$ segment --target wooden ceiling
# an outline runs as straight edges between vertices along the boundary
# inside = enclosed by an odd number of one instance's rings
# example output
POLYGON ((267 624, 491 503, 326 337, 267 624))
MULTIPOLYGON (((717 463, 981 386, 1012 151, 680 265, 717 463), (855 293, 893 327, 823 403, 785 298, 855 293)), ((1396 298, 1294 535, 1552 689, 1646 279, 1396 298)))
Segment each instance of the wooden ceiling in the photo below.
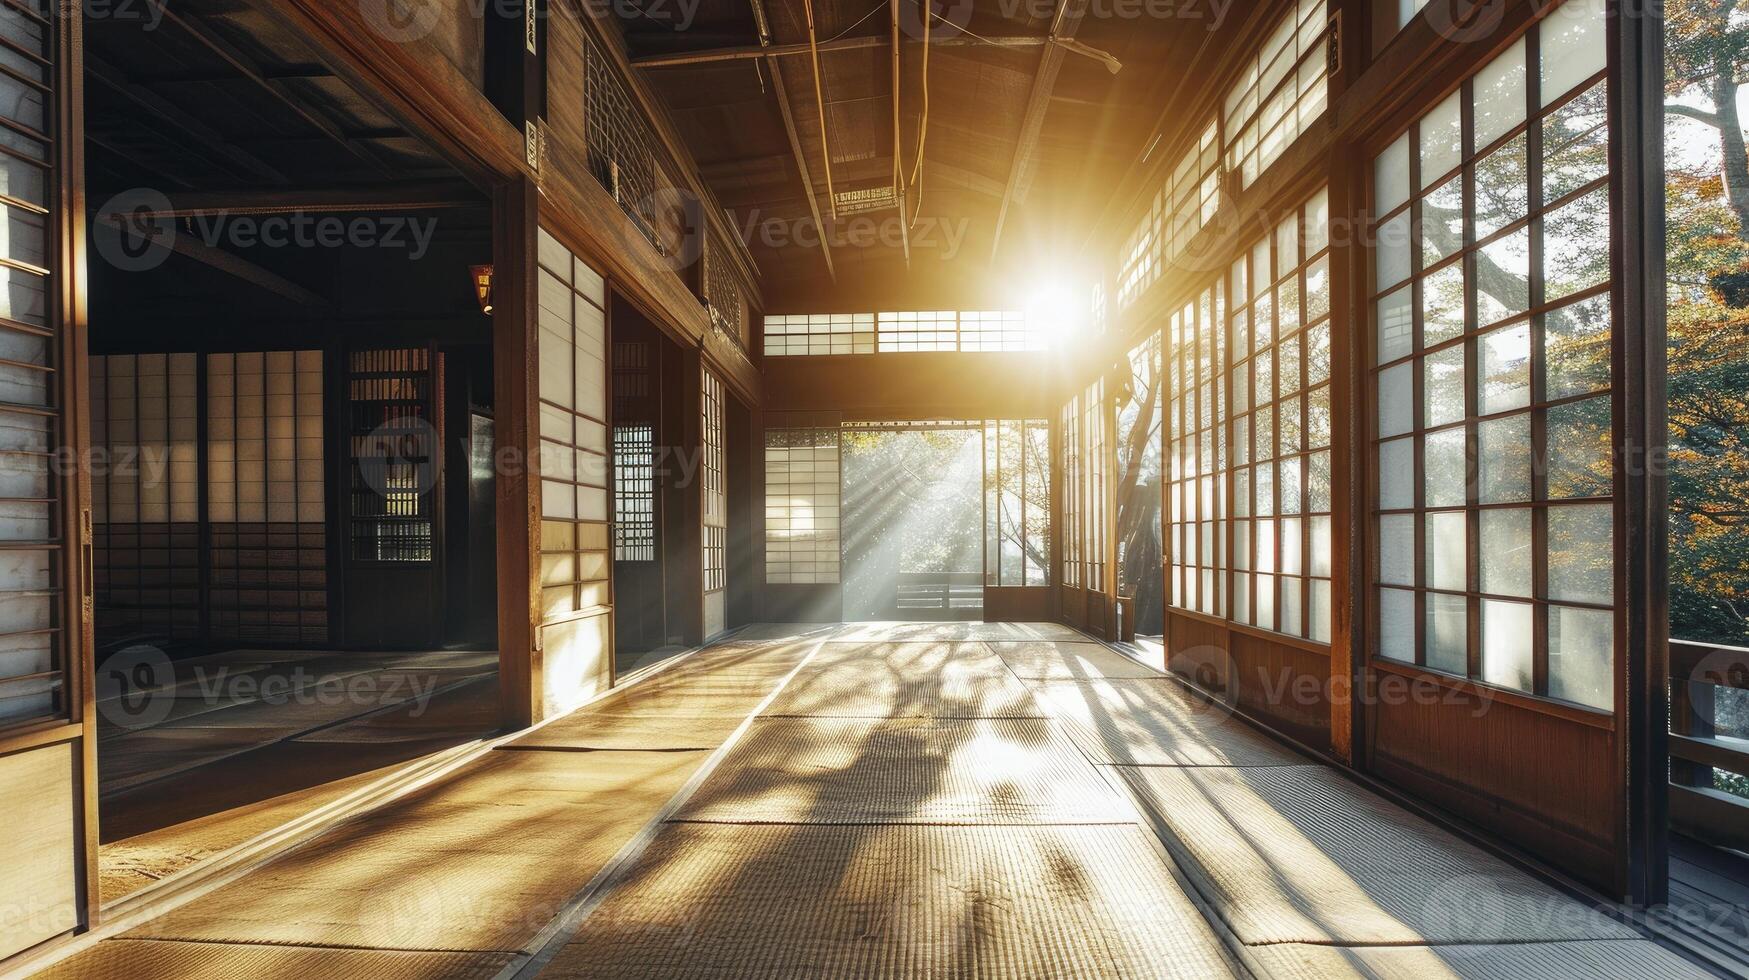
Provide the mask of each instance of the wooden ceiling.
POLYGON ((911 184, 924 112, 924 47, 921 43, 921 0, 900 0, 899 150, 912 220, 900 220, 897 208, 839 216, 839 238, 825 250, 815 243, 813 213, 832 221, 827 179, 836 193, 891 187, 894 147, 892 8, 886 0, 813 0, 815 37, 821 45, 818 101, 803 0, 649 0, 645 16, 619 19, 633 62, 666 104, 709 184, 738 228, 745 229, 772 310, 871 304, 918 308, 1012 304, 1008 283, 1036 278, 1041 264, 1075 271, 1090 227, 1127 170, 1147 150, 1165 93, 1184 82, 1183 72, 1210 33, 1215 6, 1178 3, 1179 17, 1146 16, 1149 6, 1124 0, 937 0, 927 55, 928 121, 919 186, 911 184), (1107 53, 1123 66, 1115 75, 1097 53, 1107 53), (759 57, 762 40, 780 54, 759 57), (1070 44, 1045 44, 1052 34, 1070 44))

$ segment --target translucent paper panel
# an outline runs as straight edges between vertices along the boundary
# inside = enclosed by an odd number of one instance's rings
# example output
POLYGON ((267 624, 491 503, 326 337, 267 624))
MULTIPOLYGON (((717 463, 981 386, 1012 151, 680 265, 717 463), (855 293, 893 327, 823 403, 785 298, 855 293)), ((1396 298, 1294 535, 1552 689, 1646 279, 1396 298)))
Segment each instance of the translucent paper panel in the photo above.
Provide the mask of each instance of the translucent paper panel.
POLYGON ((1495 600, 1482 600, 1482 654, 1483 680, 1494 685, 1528 692, 1534 690, 1533 644, 1534 638, 1534 623, 1533 608, 1530 604, 1495 600))
POLYGON ((1488 239, 1496 233, 1525 220, 1529 209, 1529 151, 1527 134, 1520 133, 1475 163, 1475 197, 1473 213, 1476 240, 1488 239))
POLYGON ((1462 334, 1465 328, 1466 316, 1466 284, 1463 263, 1451 263, 1423 278, 1422 293, 1423 347, 1433 347, 1462 334))
POLYGON ((1414 426, 1413 397, 1413 372, 1416 366, 1407 362, 1387 369, 1379 373, 1378 408, 1378 424, 1379 434, 1384 437, 1399 435, 1410 431, 1414 426))
POLYGON ((1609 712, 1614 709, 1614 615, 1609 611, 1552 606, 1548 614, 1549 695, 1609 712))

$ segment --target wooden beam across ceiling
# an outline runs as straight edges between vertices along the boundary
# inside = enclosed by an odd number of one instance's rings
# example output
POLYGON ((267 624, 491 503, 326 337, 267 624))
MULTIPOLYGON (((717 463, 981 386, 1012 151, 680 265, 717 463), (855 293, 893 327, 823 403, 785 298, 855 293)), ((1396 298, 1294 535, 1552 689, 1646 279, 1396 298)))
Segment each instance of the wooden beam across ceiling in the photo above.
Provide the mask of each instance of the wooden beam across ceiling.
MULTIPOLYGON (((802 145, 800 141, 793 110, 777 56, 766 57, 765 64, 769 72, 793 159, 805 194, 810 213, 814 222, 821 251, 829 277, 835 282, 837 278, 827 229, 823 220, 802 145)), ((756 23, 760 26, 761 42, 768 41, 767 20, 762 0, 750 0, 756 23)))
MULTIPOLYGON (((999 252, 1007 215, 1017 193, 1025 185, 1033 160, 1034 151, 1051 101, 1050 96, 1061 68, 1064 44, 1054 43, 1044 48, 1023 118, 1019 137, 1016 144, 1009 175, 998 212, 991 247, 991 261, 993 265, 999 252)), ((1085 14, 1088 0, 1060 0, 1049 36, 1054 41, 1071 41, 1085 14)))

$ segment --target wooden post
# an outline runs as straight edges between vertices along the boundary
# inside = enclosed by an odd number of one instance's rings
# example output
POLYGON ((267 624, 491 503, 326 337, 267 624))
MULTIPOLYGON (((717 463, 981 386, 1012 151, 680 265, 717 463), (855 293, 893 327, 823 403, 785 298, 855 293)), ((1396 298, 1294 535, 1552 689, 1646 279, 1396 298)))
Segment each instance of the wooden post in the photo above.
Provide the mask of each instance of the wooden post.
POLYGON ((494 352, 498 614, 501 716, 504 726, 518 729, 542 720, 544 689, 540 638, 540 526, 537 279, 538 190, 526 176, 499 186, 494 192, 493 348, 494 352))

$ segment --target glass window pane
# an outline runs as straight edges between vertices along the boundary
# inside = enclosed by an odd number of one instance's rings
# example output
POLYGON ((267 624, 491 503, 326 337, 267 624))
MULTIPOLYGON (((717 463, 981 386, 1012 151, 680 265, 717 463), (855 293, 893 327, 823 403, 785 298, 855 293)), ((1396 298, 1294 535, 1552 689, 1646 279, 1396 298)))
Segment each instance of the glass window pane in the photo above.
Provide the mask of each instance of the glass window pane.
POLYGON ((1410 273, 1410 248, 1412 240, 1410 212, 1404 211, 1378 227, 1375 253, 1376 275, 1376 286, 1380 289, 1387 289, 1407 279, 1410 273))
POLYGON ((1609 294, 1603 293, 1549 312, 1543 319, 1546 399, 1554 400, 1599 390, 1609 386, 1611 367, 1611 307, 1609 294))
POLYGON ((1483 246, 1477 253, 1477 323, 1484 326, 1523 314, 1529 307, 1530 241, 1528 228, 1523 228, 1483 246))
POLYGON ((1427 649, 1426 666, 1459 676, 1468 676, 1468 600, 1464 597, 1429 592, 1425 597, 1426 603, 1427 649))
POLYGON ((1475 207, 1473 216, 1476 240, 1484 239, 1528 217, 1529 185, 1528 135, 1521 133, 1475 163, 1475 207))
POLYGON ((1483 680, 1497 686, 1531 692, 1534 684, 1533 661, 1534 618, 1532 605, 1524 603, 1484 599, 1482 603, 1482 654, 1483 680))
POLYGON ((1481 373, 1480 414, 1488 415, 1528 407, 1530 400, 1530 339, 1528 323, 1520 323, 1485 334, 1480 341, 1481 373))
POLYGON ((1605 0, 1567 0, 1542 21, 1538 31, 1541 52, 1540 91, 1542 105, 1547 106, 1575 87, 1603 70, 1606 63, 1605 0))
POLYGON ((1456 168, 1462 157, 1462 140, 1461 119, 1462 91, 1453 94, 1425 115, 1420 121, 1418 128, 1422 188, 1426 187, 1456 168))
POLYGON ((1413 364, 1403 363, 1380 372, 1378 397, 1379 433, 1385 437, 1404 434, 1414 427, 1413 408, 1413 364))
POLYGON ((1553 499, 1610 495, 1613 487, 1612 461, 1613 447, 1610 397, 1602 396, 1551 407, 1547 412, 1547 496, 1553 499))
POLYGON ((1467 515, 1462 512, 1443 512, 1426 515, 1426 540, 1427 584, 1433 588, 1460 591, 1467 589, 1467 515))
POLYGON ((1410 152, 1409 135, 1405 133, 1381 153, 1375 160, 1375 206, 1377 214, 1386 214, 1394 210, 1409 198, 1409 156, 1410 152))
POLYGON ((1609 606, 1613 601, 1613 513, 1611 504, 1553 507, 1548 510, 1548 579, 1549 599, 1609 606))
POLYGON ((1471 149, 1472 153, 1480 151, 1524 120, 1526 111, 1525 72, 1525 42, 1521 39, 1476 75, 1472 82, 1474 109, 1474 137, 1471 149))
POLYGON ((1424 438, 1425 492, 1425 506, 1432 507, 1462 506, 1466 501, 1466 430, 1460 427, 1428 434, 1424 438))
POLYGON ((1380 655, 1386 658, 1407 663, 1415 663, 1415 593, 1397 589, 1380 589, 1378 593, 1380 609, 1380 655))
POLYGON ((1423 278, 1422 283, 1423 347, 1432 347, 1458 336, 1465 331, 1465 279, 1463 262, 1453 262, 1423 278))
POLYGON ((1423 268, 1430 268, 1442 259, 1455 254, 1463 247, 1465 222, 1464 213, 1463 180, 1460 174, 1428 193, 1422 198, 1420 238, 1423 268))
POLYGON ((1465 352, 1463 345, 1457 345, 1427 356, 1425 360, 1425 425, 1429 427, 1439 426, 1463 419, 1466 414, 1464 371, 1465 352))
POLYGON ((1379 581, 1384 584, 1414 586, 1415 582, 1415 549, 1414 518, 1409 515, 1387 515, 1379 517, 1379 581))
POLYGON ((1548 616, 1549 692, 1551 696, 1609 711, 1614 709, 1613 614, 1608 611, 1555 606, 1550 608, 1548 616))
POLYGON ((1552 302, 1608 281, 1610 274, 1610 212, 1607 187, 1601 187, 1548 214, 1544 220, 1543 257, 1546 299, 1552 302))
POLYGON ((1528 501, 1531 496, 1532 449, 1530 431, 1530 415, 1526 413, 1477 423, 1478 439, 1479 500, 1483 503, 1507 503, 1528 501))
POLYGON ((1415 506, 1414 491, 1414 471, 1413 440, 1408 437, 1380 443, 1378 472, 1380 480, 1379 507, 1385 510, 1409 509, 1415 506))
POLYGON ((1377 363, 1386 364, 1408 355, 1413 351, 1413 302, 1411 289, 1406 286, 1378 300, 1377 317, 1377 363))
POLYGON ((1480 512, 1480 538, 1481 592, 1493 594, 1531 597, 1533 580, 1532 527, 1532 511, 1528 508, 1484 510, 1480 512))
POLYGON ((1553 202, 1608 174, 1608 136, 1606 94, 1606 83, 1601 82, 1545 117, 1542 124, 1543 204, 1553 202))

